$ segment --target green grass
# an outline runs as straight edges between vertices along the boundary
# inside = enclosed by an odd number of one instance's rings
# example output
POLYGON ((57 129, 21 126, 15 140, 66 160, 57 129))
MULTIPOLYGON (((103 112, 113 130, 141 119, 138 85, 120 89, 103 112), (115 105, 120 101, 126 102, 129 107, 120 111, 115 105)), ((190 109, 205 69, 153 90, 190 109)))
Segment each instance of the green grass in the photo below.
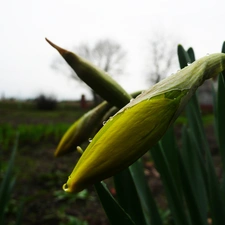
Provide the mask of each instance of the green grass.
POLYGON ((39 143, 40 142, 46 142, 57 143, 68 128, 71 125, 68 123, 56 123, 54 124, 20 124, 15 127, 9 124, 4 124, 0 126, 0 145, 1 145, 3 149, 8 149, 11 145, 15 137, 16 132, 20 132, 20 139, 19 144, 28 145, 34 145, 39 143))
POLYGON ((66 103, 59 103, 57 110, 47 111, 36 110, 33 102, 5 101, 0 101, 0 148, 9 149, 12 145, 16 132, 19 132, 20 134, 19 146, 28 145, 35 145, 39 143, 47 143, 49 142, 57 145, 59 141, 63 135, 72 123, 77 120, 80 116, 87 111, 80 109, 78 103, 74 102, 66 103))

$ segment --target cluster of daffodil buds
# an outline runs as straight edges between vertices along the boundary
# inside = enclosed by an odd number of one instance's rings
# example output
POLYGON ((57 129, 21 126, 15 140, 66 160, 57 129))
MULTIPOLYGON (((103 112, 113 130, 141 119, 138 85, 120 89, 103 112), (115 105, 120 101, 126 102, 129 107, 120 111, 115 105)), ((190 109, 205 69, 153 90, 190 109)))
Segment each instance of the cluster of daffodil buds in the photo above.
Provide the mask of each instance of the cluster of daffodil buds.
POLYGON ((79 192, 89 185, 107 178, 124 169, 130 165, 140 157, 148 150, 159 141, 168 128, 176 119, 198 86, 202 84, 204 80, 216 75, 220 72, 225 69, 225 54, 214 54, 216 55, 207 56, 195 62, 191 65, 185 68, 179 72, 165 79, 154 86, 149 90, 140 95, 135 99, 119 111, 116 115, 109 119, 100 131, 98 132, 82 155, 64 187, 64 190, 70 192, 79 192))
MULTIPOLYGON (((118 110, 118 108, 114 106, 114 107, 105 101, 100 104, 91 110, 86 113, 80 118, 72 124, 63 136, 60 141, 54 154, 55 157, 58 157, 74 151, 78 149, 76 147, 81 145, 87 141, 91 141, 91 137, 101 128, 103 123, 110 117, 114 115, 118 110)), ((141 92, 139 91, 131 94, 132 97, 136 97, 141 92)))
POLYGON ((183 69, 159 82, 149 89, 140 94, 121 109, 112 117, 110 117, 104 125, 94 137, 78 161, 67 182, 63 187, 66 192, 79 192, 90 185, 107 178, 126 168, 133 163, 160 140, 168 128, 178 117, 189 100, 196 90, 205 80, 217 75, 225 69, 225 54, 219 53, 203 57, 183 69))

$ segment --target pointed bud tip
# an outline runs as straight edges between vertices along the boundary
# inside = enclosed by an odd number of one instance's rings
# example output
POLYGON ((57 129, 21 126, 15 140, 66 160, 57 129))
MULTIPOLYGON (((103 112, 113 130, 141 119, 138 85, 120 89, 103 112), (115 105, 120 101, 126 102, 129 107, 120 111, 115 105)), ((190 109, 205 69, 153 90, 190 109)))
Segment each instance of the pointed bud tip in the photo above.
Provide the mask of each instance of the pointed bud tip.
POLYGON ((44 39, 54 48, 62 55, 68 52, 68 51, 58 46, 46 38, 44 39))

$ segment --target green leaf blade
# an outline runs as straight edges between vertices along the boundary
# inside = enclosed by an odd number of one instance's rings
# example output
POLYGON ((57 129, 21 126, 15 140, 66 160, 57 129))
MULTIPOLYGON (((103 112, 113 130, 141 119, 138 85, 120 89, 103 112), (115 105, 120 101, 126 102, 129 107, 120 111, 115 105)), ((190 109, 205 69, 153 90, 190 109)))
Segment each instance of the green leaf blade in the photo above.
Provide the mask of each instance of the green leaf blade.
POLYGON ((117 202, 110 193, 103 182, 99 183, 97 183, 95 184, 95 188, 100 200, 103 207, 109 220, 111 225, 135 225, 135 224, 131 218, 117 202))

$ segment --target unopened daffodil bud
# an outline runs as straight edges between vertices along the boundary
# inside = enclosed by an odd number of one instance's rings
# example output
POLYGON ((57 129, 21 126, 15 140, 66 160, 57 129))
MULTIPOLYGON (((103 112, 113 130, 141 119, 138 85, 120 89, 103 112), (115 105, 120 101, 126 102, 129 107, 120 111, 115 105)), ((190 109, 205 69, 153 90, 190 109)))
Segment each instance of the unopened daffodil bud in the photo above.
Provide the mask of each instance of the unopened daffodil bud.
POLYGON ((124 169, 134 162, 159 141, 169 127, 176 119, 180 114, 184 107, 195 91, 204 81, 216 75, 225 69, 225 54, 218 53, 207 56, 200 59, 176 73, 168 77, 155 85, 150 89, 144 92, 128 104, 107 121, 100 131, 95 136, 82 155, 70 176, 67 182, 63 187, 66 192, 78 192, 90 185, 107 178, 124 169))
POLYGON ((105 100, 109 102, 111 104, 120 108, 127 104, 129 101, 131 97, 117 82, 104 71, 95 66, 83 58, 56 45, 47 39, 46 40, 47 42, 57 50, 60 54, 76 73, 78 77, 82 80, 89 86, 105 100))
POLYGON ((79 119, 75 122, 70 127, 63 136, 60 141, 54 154, 56 157, 64 155, 72 151, 75 151, 77 146, 81 145, 83 142, 88 140, 98 126, 100 121, 102 120, 102 118, 105 114, 112 106, 105 101, 88 112, 86 113, 79 119))

